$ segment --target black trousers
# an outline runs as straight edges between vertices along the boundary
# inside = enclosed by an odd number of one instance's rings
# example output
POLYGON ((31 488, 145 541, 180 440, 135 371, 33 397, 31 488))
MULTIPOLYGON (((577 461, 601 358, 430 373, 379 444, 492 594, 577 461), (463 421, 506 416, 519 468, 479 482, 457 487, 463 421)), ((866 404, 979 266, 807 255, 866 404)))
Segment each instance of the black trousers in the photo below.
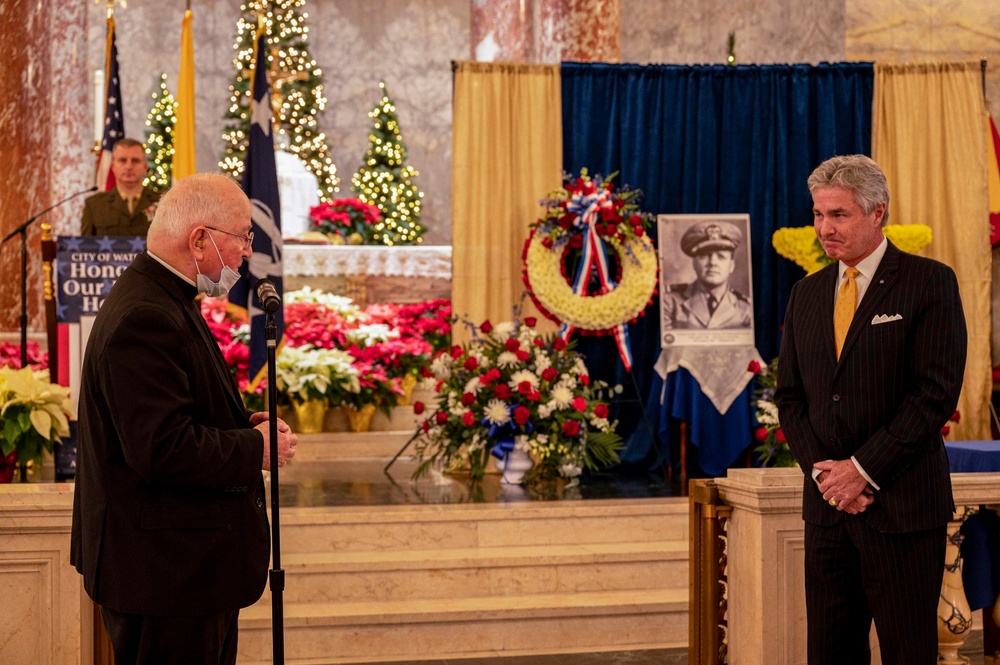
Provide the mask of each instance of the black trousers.
POLYGON ((239 610, 217 614, 186 617, 167 617, 138 615, 119 612, 102 606, 100 610, 114 650, 115 665, 235 665, 237 656, 238 620, 239 610))
POLYGON ((883 665, 937 665, 937 607, 943 577, 947 531, 946 526, 918 532, 895 534, 880 533, 869 528, 863 518, 847 516, 838 524, 826 527, 805 523, 805 574, 809 665, 866 665, 870 664, 869 632, 874 618, 883 665))

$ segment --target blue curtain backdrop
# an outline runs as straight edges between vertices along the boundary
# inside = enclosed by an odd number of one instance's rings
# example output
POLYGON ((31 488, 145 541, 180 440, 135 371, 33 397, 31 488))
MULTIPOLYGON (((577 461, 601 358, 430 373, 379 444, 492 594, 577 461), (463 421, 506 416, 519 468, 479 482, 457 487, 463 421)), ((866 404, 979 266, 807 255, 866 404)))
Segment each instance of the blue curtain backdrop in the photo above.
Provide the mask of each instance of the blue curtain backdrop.
MULTIPOLYGON (((836 154, 870 153, 871 109, 874 77, 872 63, 750 66, 697 66, 568 63, 562 64, 563 168, 574 175, 584 166, 593 174, 619 173, 614 182, 644 190, 643 210, 653 213, 750 213, 756 345, 767 360, 778 353, 782 318, 792 284, 804 275, 801 269, 775 253, 770 242, 776 228, 812 225, 811 200, 806 184, 807 175, 823 160, 836 154)), ((720 436, 728 439, 722 458, 697 457, 703 470, 715 476, 731 463, 732 450, 742 451, 750 442, 750 391, 749 387, 722 418, 696 386, 685 369, 668 376, 666 404, 660 408, 660 393, 665 387, 652 369, 659 353, 659 299, 629 328, 634 358, 633 378, 625 372, 611 338, 580 337, 578 343, 594 376, 627 388, 619 412, 619 430, 626 439, 644 419, 643 403, 661 442, 660 453, 669 458, 669 417, 691 420, 691 443, 720 436), (673 394, 688 394, 675 410, 671 405, 673 394)), ((656 463, 648 430, 629 440, 626 461, 656 463)))

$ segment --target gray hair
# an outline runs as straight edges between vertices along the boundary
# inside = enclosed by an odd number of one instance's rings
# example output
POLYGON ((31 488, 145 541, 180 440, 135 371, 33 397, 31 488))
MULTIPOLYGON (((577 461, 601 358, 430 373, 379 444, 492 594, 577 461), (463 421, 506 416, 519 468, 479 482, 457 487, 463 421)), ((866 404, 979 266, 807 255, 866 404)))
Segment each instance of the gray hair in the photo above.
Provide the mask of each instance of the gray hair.
POLYGON ((200 173, 188 176, 174 183, 158 202, 154 218, 150 226, 148 236, 161 242, 168 239, 178 240, 184 238, 196 227, 202 225, 216 225, 220 217, 233 214, 232 205, 239 200, 243 201, 248 213, 247 220, 249 222, 249 204, 240 187, 230 178, 220 174, 200 173))
POLYGON ((807 181, 808 189, 812 194, 818 189, 830 187, 840 187, 853 192, 855 201, 866 215, 874 212, 879 203, 885 203, 885 210, 881 223, 884 228, 888 219, 889 192, 885 176, 878 164, 870 158, 861 154, 832 157, 823 162, 812 172, 807 181))

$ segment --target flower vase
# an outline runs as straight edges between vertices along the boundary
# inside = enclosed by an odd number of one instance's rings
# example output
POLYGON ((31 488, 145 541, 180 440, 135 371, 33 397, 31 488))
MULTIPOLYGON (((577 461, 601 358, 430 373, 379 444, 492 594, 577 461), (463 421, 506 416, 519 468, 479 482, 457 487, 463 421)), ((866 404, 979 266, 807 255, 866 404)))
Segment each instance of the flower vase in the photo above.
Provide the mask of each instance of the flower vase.
POLYGON ((515 444, 514 448, 506 453, 503 459, 495 459, 494 462, 496 467, 502 474, 501 482, 505 484, 517 485, 522 483, 527 472, 533 467, 534 463, 529 454, 523 449, 515 444))
POLYGON ((376 410, 376 405, 368 403, 358 408, 350 406, 346 407, 346 413, 349 423, 350 431, 355 432, 365 432, 369 431, 372 419, 376 410))
POLYGON ((398 406, 406 406, 411 404, 412 394, 418 382, 417 378, 414 374, 408 373, 401 378, 400 385, 405 394, 402 397, 397 395, 396 402, 398 406))
POLYGON ((297 433, 302 434, 311 434, 323 432, 323 427, 325 415, 328 405, 327 400, 310 399, 300 403, 293 400, 293 406, 298 424, 297 433))

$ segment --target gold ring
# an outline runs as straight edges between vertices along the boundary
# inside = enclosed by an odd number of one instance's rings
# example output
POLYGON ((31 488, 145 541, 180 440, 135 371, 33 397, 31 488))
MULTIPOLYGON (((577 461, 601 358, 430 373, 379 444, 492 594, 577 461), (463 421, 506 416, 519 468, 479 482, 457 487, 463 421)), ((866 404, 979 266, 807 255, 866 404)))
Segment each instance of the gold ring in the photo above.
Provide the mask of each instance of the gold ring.
POLYGON ((835 498, 830 498, 829 501, 829 505, 835 508, 838 504, 838 500, 835 498))

